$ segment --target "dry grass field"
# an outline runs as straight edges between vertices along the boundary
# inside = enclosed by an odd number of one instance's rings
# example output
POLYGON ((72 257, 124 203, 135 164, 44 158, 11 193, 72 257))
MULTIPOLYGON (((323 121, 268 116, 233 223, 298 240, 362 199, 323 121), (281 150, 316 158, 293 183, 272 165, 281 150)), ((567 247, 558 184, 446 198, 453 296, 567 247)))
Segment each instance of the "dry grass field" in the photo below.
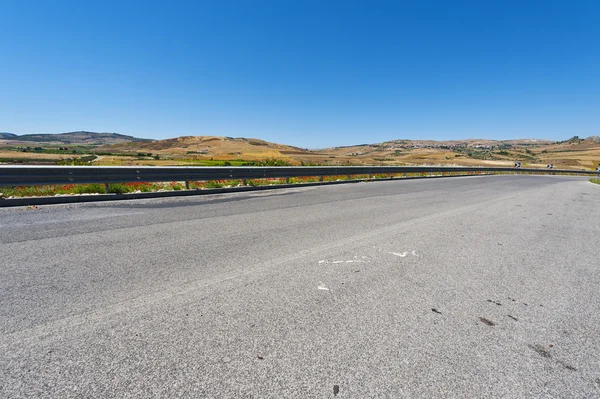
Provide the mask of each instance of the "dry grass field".
POLYGON ((20 152, 12 151, 0 150, 0 159, 8 159, 6 158, 15 159, 31 160, 40 159, 46 159, 59 160, 68 158, 73 156, 62 154, 39 153, 29 152, 20 152))
POLYGON ((296 151, 300 152, 305 151, 300 148, 268 142, 256 139, 237 138, 213 136, 183 136, 180 137, 144 143, 134 142, 102 146, 99 149, 103 151, 118 152, 151 152, 154 154, 160 154, 178 157, 185 156, 184 157, 209 155, 215 159, 231 159, 238 158, 242 156, 246 159, 261 159, 267 157, 282 157, 282 151, 296 151))

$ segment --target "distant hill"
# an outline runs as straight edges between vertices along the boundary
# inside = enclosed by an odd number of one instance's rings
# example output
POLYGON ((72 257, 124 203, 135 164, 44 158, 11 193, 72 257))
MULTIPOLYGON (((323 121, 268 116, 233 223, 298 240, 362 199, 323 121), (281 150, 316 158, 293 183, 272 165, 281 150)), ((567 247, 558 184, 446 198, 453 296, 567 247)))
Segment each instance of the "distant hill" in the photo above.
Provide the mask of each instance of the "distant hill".
POLYGON ((296 154, 305 154, 311 151, 292 146, 274 143, 252 138, 239 138, 215 136, 183 136, 169 139, 151 141, 142 143, 136 142, 122 143, 103 146, 98 150, 113 152, 136 152, 140 151, 158 154, 181 156, 185 155, 196 156, 208 156, 217 159, 234 159, 238 158, 249 159, 280 158, 296 154))
POLYGON ((114 133, 100 133, 84 131, 78 131, 76 132, 50 134, 30 134, 18 135, 11 133, 0 133, 0 139, 7 140, 23 141, 41 143, 74 144, 85 144, 96 145, 113 144, 127 142, 144 142, 153 140, 138 138, 131 136, 114 133))
MULTIPOLYGON (((95 146, 89 153, 102 153, 102 157, 93 164, 100 165, 202 165, 204 161, 256 161, 276 159, 291 165, 411 165, 512 166, 518 161, 525 166, 542 167, 553 163, 557 168, 594 169, 600 164, 600 137, 592 136, 585 139, 575 136, 563 141, 553 141, 534 139, 495 140, 483 139, 471 139, 443 141, 398 139, 379 143, 351 145, 313 150, 251 138, 210 136, 185 136, 160 140, 151 140, 113 133, 98 133, 82 131, 58 134, 37 134, 17 135, 10 133, 0 133, 0 141, 10 149, 0 154, 0 158, 18 159, 34 159, 31 152, 18 150, 18 146, 27 147, 30 142, 40 143, 36 147, 55 147, 59 144, 86 144, 95 146)), ((65 154, 39 153, 37 158, 61 157, 65 154)), ((69 149, 69 154, 79 150, 69 149)))
POLYGON ((590 136, 586 138, 587 141, 595 143, 600 144, 600 137, 598 136, 590 136))
POLYGON ((283 159, 290 164, 321 165, 464 165, 512 166, 517 161, 530 165, 544 167, 549 163, 568 168, 595 168, 600 162, 600 146, 595 137, 581 139, 577 136, 561 142, 536 139, 493 140, 485 139, 472 139, 441 141, 401 139, 378 143, 310 150, 256 139, 210 136, 185 136, 174 138, 144 142, 130 142, 102 146, 97 150, 113 153, 135 154, 140 153, 156 156, 155 160, 130 161, 132 165, 137 163, 159 165, 186 163, 182 160, 200 160, 204 159, 223 160, 261 160, 269 158, 283 159))

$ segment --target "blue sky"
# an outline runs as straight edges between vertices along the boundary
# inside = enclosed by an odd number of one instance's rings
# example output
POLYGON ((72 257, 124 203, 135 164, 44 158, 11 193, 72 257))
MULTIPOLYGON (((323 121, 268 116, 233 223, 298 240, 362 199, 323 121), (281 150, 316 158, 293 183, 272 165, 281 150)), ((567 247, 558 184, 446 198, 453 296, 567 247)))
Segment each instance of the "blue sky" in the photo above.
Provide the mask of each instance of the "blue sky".
POLYGON ((362 1, 159 1, 51 1, 0 0, 0 130, 19 134, 84 130, 122 133, 155 139, 187 135, 218 135, 257 138, 309 148, 377 142, 393 139, 536 138, 559 139, 600 134, 600 1, 362 1))

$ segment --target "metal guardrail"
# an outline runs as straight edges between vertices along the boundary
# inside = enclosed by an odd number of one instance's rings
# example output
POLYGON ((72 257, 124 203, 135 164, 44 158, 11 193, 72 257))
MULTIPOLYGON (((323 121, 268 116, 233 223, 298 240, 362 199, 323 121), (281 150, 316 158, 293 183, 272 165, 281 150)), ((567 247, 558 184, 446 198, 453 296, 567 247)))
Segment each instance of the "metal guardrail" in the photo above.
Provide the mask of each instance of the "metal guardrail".
POLYGON ((108 183, 155 182, 182 181, 187 183, 192 181, 264 179, 268 178, 280 178, 311 177, 344 176, 352 177, 360 175, 372 177, 376 175, 404 175, 441 176, 473 174, 527 174, 600 176, 600 171, 517 168, 483 167, 440 167, 418 166, 412 167, 382 166, 280 167, 112 167, 78 166, 10 166, 0 166, 0 187, 70 184, 108 183))

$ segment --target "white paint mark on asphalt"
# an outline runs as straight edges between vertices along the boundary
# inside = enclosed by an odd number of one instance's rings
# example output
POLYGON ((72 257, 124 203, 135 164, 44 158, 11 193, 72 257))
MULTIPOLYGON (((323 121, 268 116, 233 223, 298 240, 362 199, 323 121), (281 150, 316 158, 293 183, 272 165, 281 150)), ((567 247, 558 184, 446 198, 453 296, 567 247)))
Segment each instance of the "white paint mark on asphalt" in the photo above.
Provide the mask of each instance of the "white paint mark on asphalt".
POLYGON ((355 259, 351 260, 339 260, 331 261, 331 262, 323 260, 318 262, 320 264, 326 263, 324 264, 333 264, 352 263, 370 263, 370 261, 368 260, 355 259))
POLYGON ((413 256, 417 257, 419 256, 416 251, 412 250, 414 251, 407 251, 399 253, 393 252, 388 252, 389 254, 393 254, 393 255, 401 257, 406 257, 410 252, 413 256))
POLYGON ((320 281, 318 288, 320 290, 329 290, 329 288, 328 288, 321 282, 320 281))

